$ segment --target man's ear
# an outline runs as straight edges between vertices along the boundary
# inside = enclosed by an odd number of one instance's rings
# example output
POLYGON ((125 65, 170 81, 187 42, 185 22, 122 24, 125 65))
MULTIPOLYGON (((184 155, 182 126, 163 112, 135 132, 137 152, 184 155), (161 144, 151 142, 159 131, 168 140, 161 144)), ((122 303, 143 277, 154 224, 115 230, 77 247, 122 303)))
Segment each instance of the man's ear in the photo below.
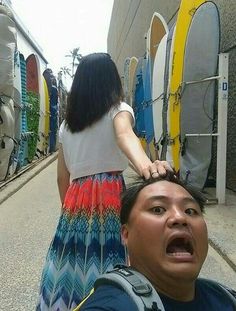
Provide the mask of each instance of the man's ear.
POLYGON ((127 245, 128 243, 128 232, 129 234, 128 230, 128 226, 127 224, 123 224, 121 228, 121 237, 124 245, 127 245))

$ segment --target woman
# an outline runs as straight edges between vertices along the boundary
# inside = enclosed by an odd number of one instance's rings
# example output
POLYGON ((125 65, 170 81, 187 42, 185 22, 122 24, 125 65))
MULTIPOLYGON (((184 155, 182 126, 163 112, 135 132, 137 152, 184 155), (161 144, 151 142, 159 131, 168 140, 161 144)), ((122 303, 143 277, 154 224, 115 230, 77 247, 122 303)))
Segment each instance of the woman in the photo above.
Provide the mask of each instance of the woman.
POLYGON ((72 310, 89 293, 97 276, 119 263, 123 263, 127 261, 125 249, 121 242, 119 217, 120 205, 120 194, 124 185, 122 171, 126 169, 129 161, 138 174, 146 179, 164 174, 169 167, 167 163, 158 161, 152 163, 143 150, 139 140, 133 131, 134 117, 132 108, 123 102, 123 92, 119 75, 116 67, 110 56, 104 53, 95 53, 83 57, 78 66, 72 85, 68 101, 65 120, 60 127, 58 163, 57 171, 58 175, 58 185, 62 206, 62 210, 55 236, 49 249, 42 277, 40 292, 40 299, 37 310, 72 310))

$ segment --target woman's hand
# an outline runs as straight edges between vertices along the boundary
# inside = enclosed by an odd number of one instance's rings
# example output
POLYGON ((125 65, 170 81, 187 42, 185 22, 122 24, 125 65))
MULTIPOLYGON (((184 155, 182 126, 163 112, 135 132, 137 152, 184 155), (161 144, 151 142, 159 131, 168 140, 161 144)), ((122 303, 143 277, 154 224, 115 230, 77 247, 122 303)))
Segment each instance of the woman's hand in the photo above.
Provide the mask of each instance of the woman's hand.
POLYGON ((131 165, 138 174, 146 179, 153 177, 155 178, 161 175, 161 176, 165 175, 167 170, 173 171, 170 165, 167 161, 162 161, 156 160, 155 162, 151 162, 144 150, 138 138, 135 134, 132 128, 132 117, 130 113, 126 111, 123 111, 118 113, 115 117, 113 122, 115 134, 118 146, 130 161, 131 165))
POLYGON ((168 170, 173 172, 173 170, 169 163, 166 161, 162 161, 156 160, 147 167, 143 168, 142 173, 143 177, 146 179, 152 178, 150 177, 156 178, 160 176, 165 176, 168 170))
POLYGON ((57 181, 60 197, 62 205, 63 204, 66 193, 70 183, 70 175, 65 162, 62 144, 60 142, 59 147, 58 153, 57 172, 57 181))

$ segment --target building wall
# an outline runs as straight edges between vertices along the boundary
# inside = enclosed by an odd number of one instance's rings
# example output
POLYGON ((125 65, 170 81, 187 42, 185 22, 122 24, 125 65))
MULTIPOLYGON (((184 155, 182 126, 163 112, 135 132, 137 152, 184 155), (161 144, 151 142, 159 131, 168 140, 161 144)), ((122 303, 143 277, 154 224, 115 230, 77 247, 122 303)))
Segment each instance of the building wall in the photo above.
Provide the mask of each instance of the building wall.
POLYGON ((43 72, 47 67, 48 63, 43 54, 43 52, 42 48, 41 48, 25 26, 18 15, 17 14, 12 7, 11 2, 10 0, 2 0, 2 2, 11 12, 15 23, 15 27, 17 32, 17 47, 19 51, 19 52, 23 54, 25 59, 31 54, 33 54, 37 55, 39 60, 41 72, 43 72))
MULTIPOLYGON (((146 48, 146 42, 145 37, 151 21, 152 16, 155 11, 161 14, 170 27, 175 20, 180 3, 180 0, 114 0, 113 8, 108 37, 108 51, 116 63, 121 76, 123 76, 124 62, 126 57, 134 56, 139 57, 144 56, 146 48)), ((236 30, 236 0, 215 0, 219 10, 221 23, 221 33, 220 52, 229 52, 229 90, 228 113, 228 117, 227 156, 227 187, 236 190, 236 102, 236 30)), ((210 174, 215 175, 216 154, 213 155, 213 163, 210 174)), ((217 148, 214 144, 214 153, 217 148)))
POLYGON ((17 47, 20 53, 21 53, 24 55, 25 59, 32 53, 37 55, 39 60, 40 65, 41 73, 47 68, 47 62, 41 56, 38 52, 31 44, 28 40, 25 39, 25 38, 20 31, 19 28, 16 27, 17 33, 17 47))
POLYGON ((160 13, 168 23, 173 22, 173 16, 176 12, 179 6, 180 0, 114 0, 114 2, 111 20, 108 36, 108 53, 110 53, 117 65, 121 75, 123 72, 123 67, 125 58, 131 56, 141 57, 145 54, 146 46, 146 41, 145 39, 147 31, 149 28, 152 16, 155 11, 160 13), (168 5, 164 4, 168 2, 168 5))

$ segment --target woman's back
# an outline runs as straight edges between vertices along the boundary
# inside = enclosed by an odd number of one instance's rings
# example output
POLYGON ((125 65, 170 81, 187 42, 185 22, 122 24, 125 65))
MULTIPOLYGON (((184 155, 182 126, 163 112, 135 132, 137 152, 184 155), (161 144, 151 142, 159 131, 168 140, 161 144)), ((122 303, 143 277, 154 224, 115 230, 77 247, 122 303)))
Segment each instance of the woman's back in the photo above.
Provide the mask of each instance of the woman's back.
POLYGON ((127 159, 120 150, 116 143, 113 125, 113 118, 121 111, 129 111, 133 117, 133 111, 131 107, 123 102, 116 107, 114 107, 97 122, 81 131, 72 134, 63 121, 60 130, 60 143, 62 143, 65 161, 70 174, 71 180, 81 177, 103 172, 122 171, 127 167, 128 163, 127 159))

